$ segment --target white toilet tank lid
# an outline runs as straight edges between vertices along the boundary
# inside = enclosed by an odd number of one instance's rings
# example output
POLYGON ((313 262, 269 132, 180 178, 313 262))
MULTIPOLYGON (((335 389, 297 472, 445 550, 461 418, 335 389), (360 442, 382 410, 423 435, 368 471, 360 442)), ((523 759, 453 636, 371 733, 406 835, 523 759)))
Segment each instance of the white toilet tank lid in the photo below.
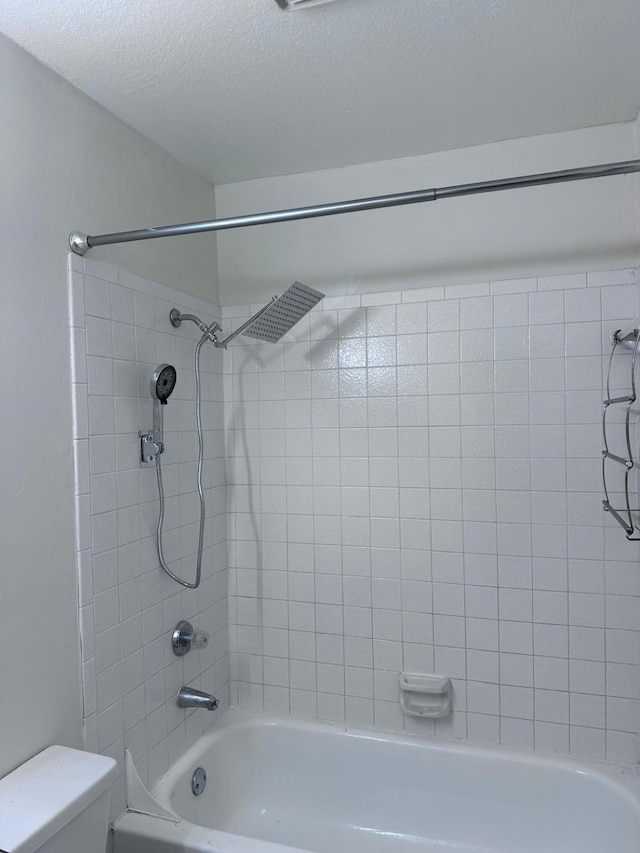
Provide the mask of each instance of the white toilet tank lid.
POLYGON ((117 765, 113 758, 56 745, 46 749, 0 780, 0 852, 5 853, 34 853, 50 838, 90 805, 117 777, 117 765))

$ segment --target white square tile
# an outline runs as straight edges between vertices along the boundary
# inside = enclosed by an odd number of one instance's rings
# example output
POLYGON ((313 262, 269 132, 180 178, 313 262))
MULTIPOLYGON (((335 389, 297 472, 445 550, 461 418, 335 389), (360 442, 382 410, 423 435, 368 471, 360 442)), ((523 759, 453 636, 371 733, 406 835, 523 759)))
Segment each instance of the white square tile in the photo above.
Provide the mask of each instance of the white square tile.
POLYGON ((558 323, 554 324, 542 324, 529 327, 529 337, 530 355, 532 359, 543 358, 562 357, 565 353, 565 325, 558 323))
POLYGON ((371 336, 384 335, 395 335, 397 330, 396 321, 396 309, 395 305, 382 305, 370 307, 366 308, 367 328, 367 335, 371 336))
POLYGON ((636 763, 638 754, 638 738, 637 734, 627 733, 612 731, 606 731, 606 760, 620 764, 636 763))
POLYGON ((111 319, 111 310, 109 285, 103 280, 94 277, 90 275, 84 275, 84 308, 86 315, 107 319, 111 319))
MULTIPOLYGON (((396 307, 397 333, 400 336, 418 334, 425 334, 427 327, 427 307, 425 303, 421 302, 413 302, 409 304, 401 304, 396 307)), ((404 298, 407 292, 403 293, 404 298)))
POLYGON ((529 336, 526 327, 517 326, 515 327, 506 327, 494 330, 494 344, 495 358, 498 360, 503 360, 524 358, 528 357, 529 351, 529 336))
POLYGON ((480 328, 476 329, 465 330, 460 333, 460 358, 462 362, 470 362, 493 361, 494 351, 493 333, 491 329, 480 328))
POLYGON ((460 350, 460 337, 458 333, 454 331, 446 332, 430 332, 427 342, 428 356, 429 364, 458 362, 460 350))
POLYGON ((499 656, 496 652, 490 651, 474 650, 467 647, 466 654, 466 677, 471 681, 478 681, 495 684, 499 683, 499 656))
POLYGON ((604 760, 606 753, 606 742, 605 731, 598 729, 571 725, 569 730, 570 742, 570 750, 572 757, 593 761, 604 760))
POLYGON ((454 331, 459 329, 460 317, 459 300, 446 300, 442 301, 432 301, 427 304, 427 327, 429 332, 433 332, 454 331))
POLYGON ((558 724, 565 724, 569 722, 569 695, 566 691, 543 689, 535 689, 535 712, 536 720, 558 724))
POLYGON ((568 662, 565 658, 557 657, 549 657, 537 655, 534 658, 534 687, 546 690, 563 691, 568 691, 569 683, 568 662))
POLYGON ((548 291, 546 292, 531 293, 529 296, 529 321, 531 325, 561 323, 564 321, 564 293, 561 291, 548 291))
POLYGON ((500 706, 499 699, 499 689, 498 685, 484 682, 468 681, 467 686, 467 707, 469 711, 475 714, 492 715, 498 715, 500 706))
POLYGON ((460 300, 460 329, 464 330, 480 328, 491 328, 493 324, 493 299, 489 296, 482 296, 460 300))
POLYGON ((515 326, 527 325, 528 321, 528 293, 514 293, 514 294, 494 296, 494 323, 496 327, 515 326))
POLYGON ((501 717, 500 729, 501 737, 501 744, 509 747, 523 749, 533 749, 534 743, 533 721, 506 717, 501 717))
POLYGON ((534 651, 536 655, 565 658, 569 655, 568 627, 561 625, 557 625, 536 623, 533 627, 534 629, 534 651))
POLYGON ((565 322, 568 324, 587 321, 599 321, 601 318, 601 294, 599 289, 595 288, 590 289, 568 290, 564 293, 565 305, 565 322))

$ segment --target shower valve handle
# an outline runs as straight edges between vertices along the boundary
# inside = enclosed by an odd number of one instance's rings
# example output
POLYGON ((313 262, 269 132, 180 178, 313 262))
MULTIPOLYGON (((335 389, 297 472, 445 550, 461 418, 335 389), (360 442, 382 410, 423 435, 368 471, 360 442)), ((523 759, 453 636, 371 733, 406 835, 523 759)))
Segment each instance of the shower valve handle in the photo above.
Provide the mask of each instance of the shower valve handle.
POLYGON ((199 649, 206 648, 209 640, 209 636, 207 632, 199 629, 194 629, 191 623, 185 620, 180 620, 172 633, 172 647, 175 655, 179 656, 183 656, 193 649, 199 649))

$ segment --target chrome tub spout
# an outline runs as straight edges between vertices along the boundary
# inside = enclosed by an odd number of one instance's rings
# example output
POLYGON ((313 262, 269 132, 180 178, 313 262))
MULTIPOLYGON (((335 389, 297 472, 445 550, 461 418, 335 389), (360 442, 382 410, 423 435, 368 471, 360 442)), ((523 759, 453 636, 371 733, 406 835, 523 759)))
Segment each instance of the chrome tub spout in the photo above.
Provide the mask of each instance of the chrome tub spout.
POLYGON ((219 703, 215 696, 190 687, 182 687, 177 694, 177 703, 180 708, 200 708, 212 711, 217 709, 219 703))

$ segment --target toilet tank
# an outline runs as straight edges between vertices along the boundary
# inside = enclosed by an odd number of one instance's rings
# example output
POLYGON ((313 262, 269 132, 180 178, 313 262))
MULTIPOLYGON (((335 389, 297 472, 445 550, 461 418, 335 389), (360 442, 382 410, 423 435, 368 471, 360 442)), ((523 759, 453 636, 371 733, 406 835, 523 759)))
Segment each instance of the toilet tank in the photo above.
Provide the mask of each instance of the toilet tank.
POLYGON ((111 758, 61 746, 51 746, 0 780, 0 853, 101 853, 105 851, 108 827, 109 787, 117 776, 116 762, 111 758))

